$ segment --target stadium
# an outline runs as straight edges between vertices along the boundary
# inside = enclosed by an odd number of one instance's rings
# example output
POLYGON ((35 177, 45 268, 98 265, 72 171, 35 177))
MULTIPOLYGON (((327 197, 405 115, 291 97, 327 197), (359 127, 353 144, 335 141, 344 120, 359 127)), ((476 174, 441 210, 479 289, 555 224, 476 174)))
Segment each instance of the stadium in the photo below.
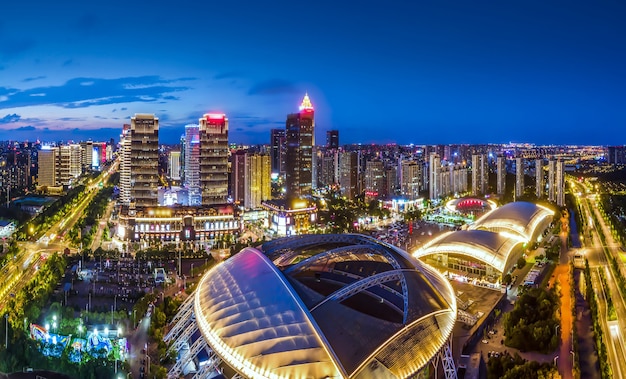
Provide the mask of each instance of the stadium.
POLYGON ((255 248, 249 247, 207 272, 199 283, 196 292, 184 302, 165 338, 179 353, 179 358, 167 376, 177 378, 181 375, 197 378, 225 377, 230 378, 375 378, 384 379, 441 377, 457 378, 451 351, 451 335, 457 317, 456 298, 453 289, 441 274, 399 249, 364 235, 350 234, 329 234, 325 235, 304 235, 273 240, 255 248))
POLYGON ((553 211, 540 205, 528 202, 512 202, 488 212, 480 218, 466 230, 455 231, 443 234, 429 242, 413 253, 414 257, 422 259, 427 263, 444 270, 452 277, 461 277, 474 280, 484 280, 488 282, 498 284, 502 276, 511 270, 523 253, 524 244, 535 241, 546 229, 551 222, 554 215, 553 211))

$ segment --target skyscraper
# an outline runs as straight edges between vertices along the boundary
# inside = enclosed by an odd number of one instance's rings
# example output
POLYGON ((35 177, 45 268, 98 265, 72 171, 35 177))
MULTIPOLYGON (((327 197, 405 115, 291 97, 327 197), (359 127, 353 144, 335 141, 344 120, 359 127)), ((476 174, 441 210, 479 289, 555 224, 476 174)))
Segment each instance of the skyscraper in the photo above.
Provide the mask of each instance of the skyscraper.
POLYGON ((73 181, 81 175, 82 171, 82 150, 80 144, 61 145, 57 150, 57 185, 69 186, 73 181))
POLYGON ((243 150, 239 150, 231 153, 231 194, 233 201, 237 204, 244 205, 246 189, 246 176, 247 172, 246 167, 246 159, 247 153, 243 150))
POLYGON ((516 200, 523 196, 525 183, 524 182, 524 173, 523 160, 521 157, 517 157, 516 160, 516 177, 515 198, 516 200))
POLYGON ((384 195, 385 188, 384 184, 384 166, 382 161, 378 160, 366 160, 365 175, 365 193, 366 197, 371 199, 375 199, 384 195))
POLYGON ((154 206, 158 206, 158 187, 159 183, 158 168, 158 162, 159 158, 158 145, 159 119, 152 114, 136 114, 131 118, 130 139, 130 172, 132 175, 130 179, 130 204, 131 208, 138 208, 154 206))
POLYGON ((171 180, 178 181, 180 180, 180 160, 181 152, 179 151, 170 151, 169 162, 169 175, 171 180))
POLYGON ((224 114, 209 113, 204 115, 199 120, 200 150, 200 185, 202 201, 202 205, 206 205, 223 204, 227 202, 228 194, 228 120, 224 114))
POLYGON ((291 198, 305 197, 311 195, 312 188, 314 132, 314 110, 307 93, 305 95, 297 113, 288 115, 286 123, 286 145, 285 164, 287 196, 291 198))
POLYGON ((185 126, 184 145, 184 170, 185 186, 187 187, 189 194, 189 205, 195 206, 201 204, 200 181, 200 134, 199 125, 195 124, 189 124, 185 126))
POLYGON ((244 206, 249 209, 259 208, 262 201, 270 200, 271 196, 271 171, 270 158, 268 155, 252 154, 246 154, 246 161, 245 194, 244 206))
POLYGON ((38 186, 45 187, 52 187, 57 185, 56 168, 56 155, 58 148, 49 146, 42 146, 41 150, 38 153, 38 186))
POLYGON ((335 149, 339 148, 339 131, 337 130, 328 130, 326 134, 326 147, 330 149, 335 149))
POLYGON ((124 124, 120 138, 120 146, 119 150, 120 160, 120 202, 122 206, 127 207, 130 205, 131 170, 130 167, 131 159, 130 142, 130 131, 131 127, 130 124, 124 124))
POLYGON ((341 194, 352 201, 357 193, 358 167, 358 153, 354 152, 345 152, 345 151, 340 154, 339 161, 339 182, 341 194))
POLYGON ((536 195, 539 200, 543 197, 544 187, 544 176, 543 163, 543 159, 539 158, 535 160, 535 164, 536 188, 536 195))
POLYGON ((497 159, 497 194, 501 196, 504 195, 506 188, 506 158, 503 156, 498 156, 497 159))
POLYGON ((431 200, 437 199, 440 195, 440 178, 441 164, 440 155, 435 153, 431 153, 429 159, 429 195, 431 200))
POLYGON ((421 187, 422 177, 421 179, 422 173, 421 166, 418 162, 411 160, 402 160, 401 163, 401 195, 406 197, 411 200, 419 198, 419 194, 421 187))
POLYGON ((270 144, 271 144, 270 148, 271 166, 272 173, 281 174, 285 172, 285 164, 284 160, 285 150, 285 129, 271 129, 270 144))
POLYGON ((488 163, 486 154, 473 154, 472 157, 472 195, 482 195, 487 194, 488 190, 488 163))
POLYGON ((548 162, 548 200, 552 202, 556 202, 556 162, 554 158, 550 158, 548 162))
POLYGON ((565 180, 564 175, 565 169, 564 160, 558 159, 556 163, 555 185, 556 187, 556 201, 557 205, 561 207, 565 205, 565 180))

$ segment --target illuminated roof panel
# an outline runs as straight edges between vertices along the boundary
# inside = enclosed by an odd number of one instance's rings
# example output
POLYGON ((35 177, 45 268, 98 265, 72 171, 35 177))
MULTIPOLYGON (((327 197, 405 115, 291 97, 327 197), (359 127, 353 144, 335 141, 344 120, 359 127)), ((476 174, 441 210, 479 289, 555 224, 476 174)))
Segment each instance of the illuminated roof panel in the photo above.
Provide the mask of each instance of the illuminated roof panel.
POLYGON ((518 235, 527 241, 532 239, 536 229, 541 224, 549 220, 554 214, 552 210, 530 202, 514 202, 509 203, 486 214, 469 227, 472 229, 481 229, 497 231, 503 230, 507 230, 518 235))

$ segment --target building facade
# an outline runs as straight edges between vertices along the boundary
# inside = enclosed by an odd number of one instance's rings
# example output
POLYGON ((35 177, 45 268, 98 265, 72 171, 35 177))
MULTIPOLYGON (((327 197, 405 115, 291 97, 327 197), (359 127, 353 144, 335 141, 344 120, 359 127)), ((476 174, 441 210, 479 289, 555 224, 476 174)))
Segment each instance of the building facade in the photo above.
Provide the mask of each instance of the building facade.
POLYGON ((285 135, 286 144, 285 157, 285 167, 287 196, 290 198, 306 197, 311 195, 313 184, 313 146, 315 145, 314 136, 314 109, 307 94, 306 94, 299 108, 299 112, 287 116, 285 135))
POLYGON ((226 203, 228 198, 228 120, 224 114, 218 114, 210 113, 204 115, 199 121, 200 149, 200 168, 199 166, 201 196, 202 205, 206 206, 226 203))

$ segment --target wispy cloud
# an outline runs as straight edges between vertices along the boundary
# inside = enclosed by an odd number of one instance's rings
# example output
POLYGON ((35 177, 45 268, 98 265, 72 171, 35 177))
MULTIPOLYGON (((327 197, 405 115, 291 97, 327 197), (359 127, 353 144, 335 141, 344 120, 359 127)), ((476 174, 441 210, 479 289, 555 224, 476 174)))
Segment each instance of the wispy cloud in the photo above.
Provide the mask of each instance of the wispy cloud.
POLYGON ((190 89, 186 86, 173 85, 178 82, 191 80, 194 78, 164 79, 158 76, 141 76, 139 77, 128 77, 112 79, 92 78, 74 78, 59 86, 52 86, 40 87, 23 90, 12 88, 0 87, 0 109, 45 105, 52 105, 70 109, 75 108, 82 108, 99 105, 138 102, 173 101, 179 99, 173 93, 190 89))
POLYGON ((47 77, 45 76, 36 76, 34 77, 29 77, 22 80, 22 82, 30 82, 38 80, 44 79, 47 77))
POLYGON ((256 84, 251 87, 248 92, 249 95, 289 95, 298 93, 299 91, 295 84, 289 81, 281 79, 272 79, 263 81, 256 84))
POLYGON ((21 118, 21 116, 17 114, 13 113, 15 114, 8 114, 0 119, 0 124, 5 124, 18 122, 21 118))

